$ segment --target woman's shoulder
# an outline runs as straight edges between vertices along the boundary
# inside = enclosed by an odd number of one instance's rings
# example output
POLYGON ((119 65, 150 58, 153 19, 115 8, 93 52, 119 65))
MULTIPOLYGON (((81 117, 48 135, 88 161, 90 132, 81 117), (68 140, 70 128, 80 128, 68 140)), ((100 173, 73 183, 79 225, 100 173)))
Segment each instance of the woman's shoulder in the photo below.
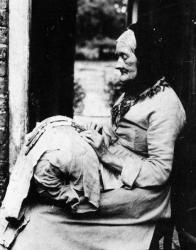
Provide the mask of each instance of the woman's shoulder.
POLYGON ((163 87, 159 92, 155 94, 153 98, 152 98, 155 103, 157 103, 158 106, 157 107, 163 106, 172 107, 179 107, 183 108, 183 106, 178 96, 174 90, 171 86, 166 86, 168 87, 163 87))
POLYGON ((165 79, 165 76, 158 81, 151 87, 146 90, 142 93, 140 94, 139 98, 141 101, 145 101, 150 102, 153 106, 154 104, 157 108, 160 106, 167 105, 165 106, 174 105, 178 105, 181 103, 177 95, 174 90, 170 85, 165 79))
POLYGON ((178 96, 172 87, 168 86, 169 87, 166 87, 161 91, 157 93, 154 97, 154 101, 152 101, 153 108, 155 112, 161 112, 162 116, 166 116, 168 120, 168 118, 177 117, 175 118, 181 120, 182 124, 184 124, 186 120, 186 114, 183 106, 178 96))

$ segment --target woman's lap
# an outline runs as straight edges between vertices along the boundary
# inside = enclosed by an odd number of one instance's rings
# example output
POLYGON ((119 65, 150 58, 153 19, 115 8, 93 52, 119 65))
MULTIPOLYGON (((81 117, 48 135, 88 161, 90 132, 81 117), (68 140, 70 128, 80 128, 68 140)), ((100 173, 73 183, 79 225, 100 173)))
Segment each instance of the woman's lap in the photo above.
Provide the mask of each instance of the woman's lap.
POLYGON ((63 218, 62 214, 57 212, 55 208, 43 205, 43 206, 35 208, 34 213, 32 216, 31 220, 24 230, 19 235, 15 243, 12 248, 12 250, 99 250, 118 250, 126 250, 135 249, 141 250, 141 243, 143 247, 151 240, 154 227, 153 225, 115 225, 99 225, 82 223, 78 224, 68 222, 63 218))
POLYGON ((58 207, 54 205, 40 204, 35 204, 32 208, 30 214, 30 221, 25 228, 19 235, 12 249, 15 250, 53 250, 60 249, 65 250, 70 249, 74 250, 91 249, 110 249, 114 250, 115 246, 119 246, 115 249, 121 250, 130 249, 130 244, 135 247, 131 249, 139 249, 137 244, 140 240, 145 244, 150 243, 154 228, 153 220, 160 217, 165 208, 157 205, 160 204, 160 200, 165 199, 166 194, 162 194, 148 190, 140 189, 129 190, 123 189, 119 189, 102 193, 101 198, 101 204, 99 212, 85 215, 74 215, 67 212, 65 207, 58 207))

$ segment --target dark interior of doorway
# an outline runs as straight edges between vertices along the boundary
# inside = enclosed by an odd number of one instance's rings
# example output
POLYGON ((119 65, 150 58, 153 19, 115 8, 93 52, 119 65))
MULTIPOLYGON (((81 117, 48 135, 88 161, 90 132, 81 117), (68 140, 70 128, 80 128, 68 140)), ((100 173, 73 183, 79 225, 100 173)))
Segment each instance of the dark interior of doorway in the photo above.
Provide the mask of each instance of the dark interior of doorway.
POLYGON ((196 161, 196 76, 196 0, 190 0, 186 1, 182 0, 128 0, 128 22, 130 24, 134 8, 134 4, 137 4, 138 12, 138 21, 150 24, 153 27, 158 27, 162 33, 163 47, 162 60, 167 79, 178 94, 186 110, 187 121, 184 130, 180 135, 176 143, 175 148, 173 167, 172 174, 170 180, 172 184, 172 194, 171 198, 172 218, 179 233, 179 238, 181 245, 181 249, 191 250, 196 248, 196 161))
POLYGON ((139 0, 128 0, 128 23, 131 23, 134 3, 138 5, 138 22, 150 24, 151 26, 159 29, 162 34, 162 52, 162 62, 167 79, 174 88, 180 97, 185 107, 189 117, 193 117, 196 111, 195 86, 196 88, 195 79, 195 59, 196 41, 195 43, 196 35, 196 1, 194 0, 185 1, 181 0, 139 0))
POLYGON ((29 127, 30 131, 34 127, 36 122, 44 119, 50 116, 57 115, 66 115, 72 117, 73 113, 73 70, 75 46, 75 36, 76 4, 76 0, 71 0, 67 1, 63 0, 32 0, 31 32, 30 37, 30 75, 29 98, 29 127))

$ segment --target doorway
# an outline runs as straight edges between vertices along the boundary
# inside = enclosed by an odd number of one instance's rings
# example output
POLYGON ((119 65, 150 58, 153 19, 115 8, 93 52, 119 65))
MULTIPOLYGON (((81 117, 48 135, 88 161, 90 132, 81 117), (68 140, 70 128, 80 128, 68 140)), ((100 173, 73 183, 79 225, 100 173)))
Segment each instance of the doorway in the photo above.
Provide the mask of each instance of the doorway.
POLYGON ((33 0, 32 3, 31 31, 30 36, 30 70, 29 93, 29 128, 30 130, 35 126, 36 122, 40 121, 50 116, 57 115, 65 115, 71 117, 73 116, 73 71, 75 47, 75 25, 77 5, 76 0, 71 0, 67 1, 61 0, 33 0))

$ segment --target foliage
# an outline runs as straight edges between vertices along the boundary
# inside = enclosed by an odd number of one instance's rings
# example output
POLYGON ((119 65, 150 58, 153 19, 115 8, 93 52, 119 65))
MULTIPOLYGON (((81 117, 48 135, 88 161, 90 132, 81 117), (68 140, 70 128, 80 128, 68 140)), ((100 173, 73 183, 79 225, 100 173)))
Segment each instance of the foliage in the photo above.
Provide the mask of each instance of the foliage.
POLYGON ((92 48, 92 45, 88 46, 82 47, 79 46, 76 46, 76 52, 75 59, 78 60, 95 60, 99 59, 99 53, 98 48, 92 48))
POLYGON ((116 39, 125 27, 126 17, 126 0, 122 1, 118 0, 78 0, 77 26, 77 43, 81 46, 85 45, 85 41, 95 39, 101 40, 106 37, 113 38, 111 39, 116 39))
POLYGON ((115 50, 116 45, 116 41, 113 39, 106 37, 101 40, 94 38, 91 40, 86 40, 85 45, 86 46, 82 46, 76 45, 76 59, 79 60, 112 60, 116 59, 115 50))
POLYGON ((73 102, 74 112, 75 114, 79 114, 82 113, 84 107, 83 100, 85 97, 85 92, 81 85, 77 82, 74 82, 74 93, 75 93, 73 102))
POLYGON ((112 107, 116 101, 120 96, 123 93, 122 88, 122 83, 120 82, 116 79, 115 80, 111 80, 108 82, 106 87, 104 91, 105 91, 105 92, 108 96, 109 99, 108 100, 109 106, 112 107))

